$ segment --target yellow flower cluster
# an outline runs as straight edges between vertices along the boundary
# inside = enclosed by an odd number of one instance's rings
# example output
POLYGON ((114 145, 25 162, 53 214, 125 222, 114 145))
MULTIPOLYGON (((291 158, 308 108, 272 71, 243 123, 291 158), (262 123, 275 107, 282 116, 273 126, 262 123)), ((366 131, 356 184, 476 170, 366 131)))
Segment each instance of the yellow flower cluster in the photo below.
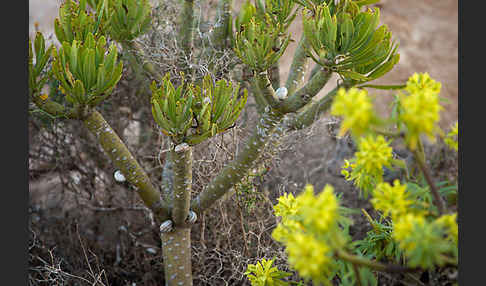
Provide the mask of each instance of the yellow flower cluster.
POLYGON ((355 155, 356 159, 356 165, 362 167, 363 171, 371 175, 383 175, 383 166, 390 166, 392 159, 392 149, 389 144, 384 137, 380 135, 376 137, 370 135, 366 137, 361 137, 359 143, 358 147, 358 151, 355 155))
POLYGON ((339 205, 338 200, 334 194, 333 187, 328 185, 317 195, 314 194, 314 189, 312 185, 307 185, 301 194, 294 198, 291 194, 285 195, 279 198, 278 204, 274 206, 275 214, 282 217, 282 221, 277 226, 272 233, 272 237, 285 245, 289 264, 299 272, 300 276, 315 281, 326 282, 328 277, 331 273, 333 258, 333 249, 341 246, 343 242, 337 222, 339 218, 339 205))
POLYGON ((393 226, 393 237, 398 243, 400 248, 404 251, 405 255, 408 259, 408 265, 412 267, 420 267, 425 269, 434 267, 437 265, 441 266, 446 263, 446 258, 448 254, 457 255, 457 235, 454 242, 454 233, 457 233, 457 225, 455 222, 455 215, 447 215, 435 220, 427 221, 423 215, 413 214, 407 214, 395 219, 393 226), (444 239, 446 235, 450 237, 453 243, 448 240, 444 239))
POLYGON ((345 163, 342 167, 341 174, 344 175, 347 181, 353 181, 353 184, 361 190, 365 190, 365 196, 367 196, 368 190, 372 187, 374 182, 374 178, 365 172, 364 173, 363 168, 357 168, 357 164, 355 163, 356 159, 354 157, 351 161, 344 159, 345 163))
POLYGON ((450 148, 456 150, 454 151, 458 151, 458 122, 456 122, 452 127, 450 132, 447 135, 444 141, 450 148))
POLYGON ((300 233, 296 233, 288 240, 286 250, 288 254, 288 262, 294 269, 298 271, 300 276, 306 278, 310 278, 314 280, 314 282, 325 281, 322 277, 327 277, 332 272, 330 267, 333 262, 331 249, 326 244, 319 241, 312 235, 300 233))
POLYGON ((373 193, 373 199, 370 200, 375 209, 379 210, 386 216, 390 216, 394 219, 399 217, 402 215, 407 213, 408 209, 412 203, 406 191, 406 185, 401 185, 399 181, 395 179, 393 187, 387 182, 378 184, 373 193))
POLYGON ((445 263, 445 257, 451 254, 455 256, 457 252, 457 230, 456 215, 444 215, 437 219, 431 219, 427 211, 414 209, 415 202, 412 197, 407 191, 406 186, 395 180, 392 185, 388 183, 379 183, 373 191, 373 197, 371 202, 375 209, 381 211, 384 216, 390 216, 392 220, 393 228, 392 238, 397 242, 399 247, 407 258, 408 266, 415 267, 430 268, 436 265, 441 265, 445 263))
POLYGON ((338 91, 334 101, 331 107, 331 114, 337 116, 342 116, 343 118, 340 131, 338 136, 343 136, 349 129, 355 137, 365 133, 368 129, 369 125, 373 122, 375 117, 373 109, 373 105, 370 98, 367 94, 367 91, 362 89, 352 88, 347 91, 343 88, 338 90, 338 91))
POLYGON ((441 83, 434 80, 430 77, 428 73, 414 73, 408 80, 405 89, 411 94, 419 93, 424 92, 430 92, 434 94, 439 94, 441 89, 441 83))
MULTIPOLYGON (((394 221, 393 228, 393 238, 399 242, 405 242, 415 228, 423 227, 426 222, 424 216, 409 213, 405 215, 394 221)), ((407 243, 401 243, 400 245, 402 249, 411 249, 416 247, 417 242, 412 241, 407 243)))
POLYGON ((409 95, 402 94, 401 102, 402 112, 399 117, 407 127, 406 141, 412 150, 416 149, 419 139, 420 134, 426 134, 433 142, 435 133, 438 130, 436 125, 440 118, 439 112, 443 109, 442 108, 439 103, 439 99, 438 95, 440 91, 441 85, 429 77, 427 73, 423 74, 414 74, 408 81, 405 89, 408 91, 409 95))
POLYGON ((450 214, 444 215, 437 219, 437 223, 441 225, 446 228, 448 233, 448 237, 455 243, 457 244, 458 242, 458 225, 456 220, 457 216, 457 213, 453 213, 455 214, 450 214))
POLYGON ((297 212, 296 203, 297 202, 295 198, 292 194, 287 194, 286 192, 283 196, 279 197, 278 202, 278 204, 274 206, 274 214, 277 216, 286 217, 290 215, 294 215, 297 212))
POLYGON ((285 244, 290 237, 295 233, 300 231, 304 231, 302 225, 298 222, 287 217, 283 217, 282 220, 273 231, 272 234, 273 239, 280 242, 285 244))
POLYGON ((303 193, 299 196, 298 205, 300 214, 302 218, 302 222, 305 227, 315 229, 317 232, 324 233, 335 224, 338 214, 338 204, 337 199, 333 193, 333 189, 330 185, 326 185, 323 191, 316 197, 312 185, 307 185, 303 193))
POLYGON ((392 149, 384 137, 380 135, 376 137, 369 135, 366 137, 360 137, 358 146, 358 150, 355 154, 355 157, 350 160, 345 160, 341 173, 345 176, 345 180, 352 181, 359 189, 364 191, 364 196, 367 197, 368 192, 378 183, 382 182, 384 170, 383 169, 384 166, 390 167, 393 159, 392 149))

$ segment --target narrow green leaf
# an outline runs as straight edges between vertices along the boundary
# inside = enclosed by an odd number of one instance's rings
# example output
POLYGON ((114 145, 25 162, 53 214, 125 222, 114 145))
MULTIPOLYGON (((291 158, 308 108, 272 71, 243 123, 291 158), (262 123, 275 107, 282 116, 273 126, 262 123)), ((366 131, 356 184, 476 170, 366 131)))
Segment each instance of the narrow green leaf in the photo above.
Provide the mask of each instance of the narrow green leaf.
POLYGON ((371 88, 383 90, 398 90, 403 89, 407 86, 405 84, 399 85, 378 85, 367 84, 363 85, 357 86, 357 88, 371 88))

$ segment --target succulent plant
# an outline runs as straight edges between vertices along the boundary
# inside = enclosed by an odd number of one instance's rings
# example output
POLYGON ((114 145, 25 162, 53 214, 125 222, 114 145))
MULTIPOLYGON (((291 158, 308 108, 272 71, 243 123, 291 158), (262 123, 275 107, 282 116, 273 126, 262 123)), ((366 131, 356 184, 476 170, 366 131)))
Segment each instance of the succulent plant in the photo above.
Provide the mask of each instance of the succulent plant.
MULTIPOLYGON (((65 41, 71 44, 75 39, 79 42, 84 42, 90 34, 96 38, 104 35, 104 31, 108 23, 107 22, 106 14, 107 8, 105 5, 108 1, 98 1, 100 5, 94 7, 94 13, 87 8, 87 0, 80 0, 79 3, 71 0, 66 0, 61 6, 59 10, 59 17, 54 20, 54 31, 58 40, 62 45, 65 41)), ((94 5, 94 1, 90 1, 89 5, 94 5)))
POLYGON ((51 53, 53 49, 53 46, 49 46, 46 50, 45 40, 42 34, 39 31, 36 36, 33 44, 29 38, 29 54, 28 61, 29 87, 29 91, 32 95, 39 92, 46 83, 49 78, 44 70, 50 58, 51 53), (34 47, 34 51, 32 48, 32 45, 34 47))
POLYGON ((130 41, 138 37, 147 31, 150 26, 151 20, 151 12, 152 8, 148 0, 111 0, 110 11, 109 17, 110 21, 109 33, 112 38, 118 41, 130 41))
POLYGON ((73 39, 72 43, 65 41, 58 50, 53 50, 53 58, 52 71, 54 76, 60 83, 59 87, 66 96, 67 101, 75 105, 80 105, 95 106, 110 95, 113 89, 121 77, 123 64, 117 61, 117 49, 114 43, 111 44, 106 54, 106 37, 102 36, 96 41, 92 33, 88 35, 83 43, 73 39))
POLYGON ((214 83, 209 75, 204 78, 201 85, 195 85, 182 84, 175 89, 168 74, 163 78, 161 87, 157 88, 155 81, 151 84, 152 96, 152 112, 155 120, 164 134, 171 137, 174 143, 178 144, 183 142, 193 145, 197 144, 213 136, 230 128, 235 122, 246 103, 247 97, 246 89, 240 99, 237 98, 239 90, 239 86, 234 87, 231 83, 223 79, 214 83))
POLYGON ((308 54, 317 63, 338 73, 342 76, 360 82, 366 82, 380 77, 389 71, 399 61, 398 46, 391 38, 392 34, 385 25, 378 27, 380 16, 380 8, 370 9, 363 12, 343 6, 335 14, 331 14, 331 7, 324 3, 310 9, 306 8, 304 12, 303 25, 306 38, 310 46, 308 54))
POLYGON ((250 18, 249 22, 240 26, 240 30, 237 33, 235 39, 235 53, 242 61, 254 70, 258 72, 266 71, 272 64, 275 64, 282 55, 289 44, 290 36, 284 34, 284 29, 283 25, 279 23, 273 24, 269 15, 265 14, 265 21, 257 17, 250 18), (283 41, 279 40, 283 37, 283 41))

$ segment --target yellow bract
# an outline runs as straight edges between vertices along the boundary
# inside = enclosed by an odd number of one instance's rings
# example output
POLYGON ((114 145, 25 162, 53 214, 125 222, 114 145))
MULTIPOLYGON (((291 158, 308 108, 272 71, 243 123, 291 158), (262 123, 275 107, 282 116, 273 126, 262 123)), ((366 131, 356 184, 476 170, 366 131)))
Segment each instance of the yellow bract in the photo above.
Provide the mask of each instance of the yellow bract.
POLYGON ((453 213, 455 214, 450 214, 441 216, 436 222, 446 228, 448 233, 449 238, 451 238, 457 245, 458 241, 458 225, 456 220, 457 214, 458 213, 453 213))
POLYGON ((278 204, 274 206, 274 214, 277 216, 286 217, 286 216, 295 214, 297 211, 296 205, 296 201, 295 197, 291 194, 286 193, 278 199, 278 204))
POLYGON ((410 213, 402 216, 394 222, 393 227, 393 236, 395 240, 399 242, 401 248, 407 250, 411 250, 416 247, 416 243, 409 241, 410 242, 405 242, 412 232, 416 226, 422 227, 425 225, 426 221, 424 217, 420 215, 410 213))
POLYGON ((324 243, 315 239, 312 235, 310 235, 299 233, 292 235, 287 244, 286 252, 288 253, 288 261, 291 266, 299 272, 299 275, 305 278, 310 278, 316 281, 322 280, 323 275, 325 276, 331 272, 329 267, 332 261, 330 257, 330 248, 324 243))
POLYGON ((424 73, 418 74, 419 73, 414 73, 408 80, 406 86, 406 90, 411 94, 423 92, 430 92, 434 94, 439 94, 441 89, 441 83, 436 81, 431 78, 430 77, 428 73, 424 73))
POLYGON ((431 79, 427 74, 414 74, 407 83, 406 89, 409 93, 409 95, 402 95, 401 102, 402 112, 400 115, 400 119, 404 122, 407 127, 408 131, 406 135, 406 140, 409 146, 412 150, 416 149, 419 139, 420 134, 425 134, 429 137, 431 141, 434 141, 434 136, 438 128, 436 125, 440 119, 440 112, 442 108, 439 103, 439 99, 438 95, 440 91, 440 84, 431 79))
POLYGON ((296 232, 302 231, 303 229, 302 225, 298 222, 294 220, 286 218, 283 218, 282 220, 273 231, 272 234, 273 239, 280 242, 285 243, 292 234, 296 232))
POLYGON ((314 196, 314 191, 312 185, 307 185, 303 193, 297 198, 297 202, 299 209, 299 213, 302 214, 303 220, 303 224, 307 227, 314 228, 316 231, 324 233, 336 223, 338 207, 337 200, 333 193, 333 188, 327 184, 324 189, 318 196, 314 196))
POLYGON ((334 115, 343 117, 339 134, 339 136, 343 136, 349 129, 356 137, 366 132, 374 117, 373 106, 370 97, 368 97, 366 90, 361 90, 356 88, 352 88, 347 91, 341 87, 338 91, 335 99, 331 108, 331 114, 334 115))
POLYGON ((364 172, 370 175, 377 176, 381 176, 383 173, 383 166, 390 166, 392 158, 392 149, 389 144, 384 137, 380 135, 376 137, 370 136, 365 137, 361 137, 359 142, 358 151, 355 155, 356 159, 356 164, 358 168, 362 168, 364 172))
POLYGON ((373 192, 373 199, 370 200, 375 209, 382 211, 385 216, 389 215, 394 219, 402 215, 407 213, 408 209, 412 203, 406 191, 406 185, 401 185, 399 181, 395 179, 393 187, 388 183, 379 183, 373 192))
POLYGON ((302 193, 295 197, 289 193, 279 198, 279 202, 274 208, 276 215, 282 216, 282 220, 273 231, 272 237, 285 245, 289 263, 294 269, 298 271, 300 276, 311 279, 316 282, 328 283, 333 267, 333 261, 332 257, 335 249, 342 247, 344 241, 341 235, 339 227, 337 223, 340 217, 338 200, 334 193, 332 186, 326 185, 322 192, 317 195, 314 194, 314 189, 312 185, 307 185, 302 193))

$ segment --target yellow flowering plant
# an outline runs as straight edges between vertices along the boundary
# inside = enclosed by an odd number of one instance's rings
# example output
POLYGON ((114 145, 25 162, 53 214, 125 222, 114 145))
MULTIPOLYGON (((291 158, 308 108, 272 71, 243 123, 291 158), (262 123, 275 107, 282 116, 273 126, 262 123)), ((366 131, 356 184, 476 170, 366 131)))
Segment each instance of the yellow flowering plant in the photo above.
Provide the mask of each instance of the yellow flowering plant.
POLYGON ((331 108, 331 115, 342 116, 343 120, 341 124, 341 128, 339 132, 339 136, 343 136, 349 129, 354 136, 360 136, 367 131, 370 124, 376 120, 373 109, 373 104, 370 97, 368 96, 367 91, 362 89, 352 88, 347 91, 343 88, 338 90, 334 103, 331 108))
POLYGON ((432 141, 436 140, 434 136, 439 130, 437 124, 440 118, 439 114, 442 109, 439 103, 439 95, 441 84, 435 81, 426 73, 422 74, 414 74, 408 81, 405 89, 406 93, 402 93, 400 101, 401 109, 399 119, 406 128, 406 136, 405 138, 409 148, 413 150, 417 148, 420 134, 426 135, 432 141))
MULTIPOLYGON (((421 139, 423 134, 433 141, 440 130, 437 124, 440 118, 439 113, 442 109, 439 103, 440 84, 426 73, 412 75, 405 85, 401 86, 395 101, 392 116, 381 119, 374 111, 372 100, 366 91, 355 88, 338 90, 330 113, 343 118, 339 137, 350 131, 358 149, 352 158, 346 159, 342 171, 346 180, 353 182, 366 198, 371 195, 370 202, 374 209, 374 218, 363 209, 363 213, 373 227, 362 240, 352 241, 347 229, 352 223, 341 206, 332 186, 328 185, 320 192, 316 194, 312 185, 307 185, 299 195, 285 194, 279 198, 274 208, 275 215, 281 218, 271 236, 284 246, 289 266, 306 281, 312 281, 313 285, 333 285, 332 281, 339 281, 341 285, 378 285, 375 271, 410 273, 430 270, 444 266, 457 266, 458 250, 458 236, 457 213, 448 211, 442 197, 453 190, 448 186, 434 182, 428 169, 421 139), (412 165, 398 158, 393 149, 401 140, 413 155, 412 165), (392 182, 385 178, 386 169, 398 171, 405 169, 406 176, 400 176, 392 182)), ((457 122, 448 135, 442 137, 446 144, 456 150, 457 122)))
POLYGON ((454 125, 452 127, 449 133, 447 134, 445 139, 444 140, 445 143, 452 149, 456 151, 458 151, 458 122, 456 121, 454 125))
POLYGON ((392 149, 389 145, 389 142, 381 135, 376 136, 368 135, 369 136, 359 138, 358 151, 352 159, 345 161, 342 172, 346 179, 354 182, 357 187, 364 192, 364 196, 367 197, 368 193, 374 185, 383 181, 384 167, 391 167, 393 160, 392 149))
POLYGON ((279 198, 279 203, 274 206, 275 214, 281 217, 281 221, 273 231, 272 237, 285 246, 288 257, 288 262, 303 278, 328 285, 329 281, 335 274, 336 268, 335 251, 342 248, 350 239, 342 229, 351 222, 343 215, 343 211, 331 185, 327 185, 319 194, 315 195, 313 185, 307 185, 301 194, 295 197, 291 194, 287 194, 279 198))
POLYGON ((281 279, 291 275, 291 273, 283 271, 278 270, 278 267, 272 266, 275 260, 273 259, 268 260, 264 258, 255 264, 249 264, 245 273, 250 281, 252 286, 282 286, 291 285, 287 282, 281 279))

